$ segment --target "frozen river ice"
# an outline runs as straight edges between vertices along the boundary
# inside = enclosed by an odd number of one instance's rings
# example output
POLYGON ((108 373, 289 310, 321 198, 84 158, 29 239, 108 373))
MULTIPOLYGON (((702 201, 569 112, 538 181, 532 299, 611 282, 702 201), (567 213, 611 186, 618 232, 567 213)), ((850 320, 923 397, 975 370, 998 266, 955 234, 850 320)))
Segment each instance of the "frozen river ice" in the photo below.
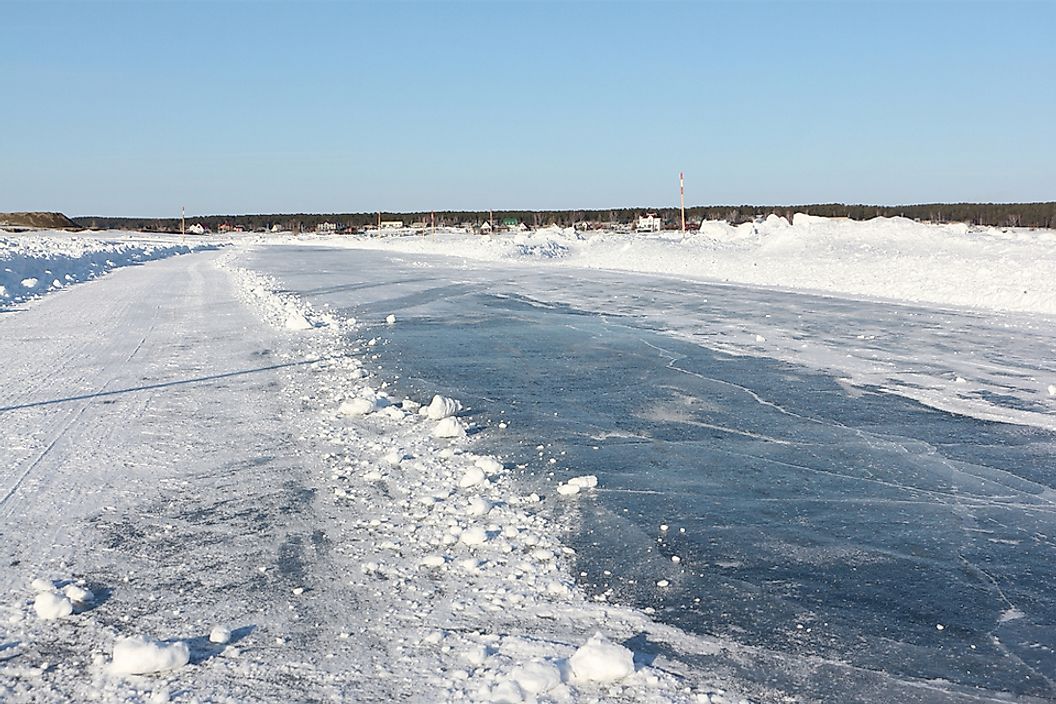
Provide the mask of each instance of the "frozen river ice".
POLYGON ((579 551, 580 584, 588 594, 653 610, 658 620, 758 648, 759 656, 738 674, 825 701, 867 701, 866 693, 907 690, 901 701, 956 701, 972 692, 984 699, 1002 692, 1045 699, 1056 697, 1056 543, 1056 441, 1049 411, 1023 391, 1052 371, 1053 334, 1029 321, 621 274, 519 266, 463 265, 461 260, 338 249, 272 247, 259 250, 248 262, 312 301, 379 325, 380 363, 399 390, 421 397, 438 392, 461 399, 485 429, 478 441, 523 467, 522 480, 552 496, 555 481, 590 472, 600 478, 600 491, 571 501, 552 499, 554 515, 567 530, 564 540, 579 551), (920 405, 918 397, 940 407, 1020 419, 1018 424, 989 422, 920 405), (968 383, 972 387, 957 395, 944 390, 968 383), (391 312, 399 324, 382 325, 391 312))

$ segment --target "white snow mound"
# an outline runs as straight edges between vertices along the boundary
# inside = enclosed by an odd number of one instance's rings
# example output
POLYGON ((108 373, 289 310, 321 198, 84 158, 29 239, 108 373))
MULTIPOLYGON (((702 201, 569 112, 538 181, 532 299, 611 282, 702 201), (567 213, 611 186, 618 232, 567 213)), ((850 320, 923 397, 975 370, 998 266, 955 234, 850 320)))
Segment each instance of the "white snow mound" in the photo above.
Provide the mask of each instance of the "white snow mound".
POLYGON ((168 644, 138 636, 119 639, 114 645, 112 671, 119 674, 144 674, 179 669, 189 662, 189 648, 184 642, 168 644))
POLYGON ((574 653, 569 660, 573 678, 579 681, 612 682, 622 679, 634 673, 633 655, 632 651, 621 645, 611 642, 599 631, 574 653))

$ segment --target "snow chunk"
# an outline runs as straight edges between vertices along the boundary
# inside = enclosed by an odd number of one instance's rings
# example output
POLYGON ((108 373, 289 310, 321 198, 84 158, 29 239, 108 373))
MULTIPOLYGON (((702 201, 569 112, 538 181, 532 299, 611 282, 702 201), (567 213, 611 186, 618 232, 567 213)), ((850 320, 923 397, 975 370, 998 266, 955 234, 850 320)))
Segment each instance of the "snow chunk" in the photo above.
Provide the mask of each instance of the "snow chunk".
POLYGON ((468 488, 484 482, 486 478, 484 471, 477 467, 473 467, 465 472, 459 482, 459 487, 464 488, 468 488))
POLYGON ((73 611, 73 604, 70 599, 56 591, 42 591, 35 596, 34 605, 34 609, 40 619, 47 620, 51 620, 65 617, 71 615, 73 611))
POLYGON ((394 325, 396 322, 396 316, 393 314, 389 314, 386 319, 386 323, 390 325, 394 325))
POLYGON ((304 315, 298 312, 290 312, 287 317, 284 324, 286 329, 296 331, 311 329, 313 326, 304 315))
POLYGON ((483 527, 475 526, 462 532, 460 536, 460 541, 464 544, 471 546, 475 546, 485 543, 490 538, 487 532, 483 527))
POLYGON ((557 492, 562 495, 566 496, 575 495, 584 489, 591 489, 596 487, 598 483, 596 475, 585 475, 571 479, 557 487, 557 492))
POLYGON ((229 642, 232 635, 230 629, 224 626, 214 626, 210 632, 209 638, 210 642, 220 644, 225 644, 229 642))
POLYGON ((31 289, 36 287, 38 283, 38 279, 34 277, 28 277, 23 279, 22 279, 20 283, 23 288, 31 289))
POLYGON ((523 691, 532 694, 542 694, 558 686, 561 682, 561 672, 557 666, 551 663, 543 661, 536 661, 515 669, 512 674, 512 678, 523 691))
POLYGON ((473 498, 470 502, 466 510, 467 515, 474 516, 481 516, 490 512, 494 505, 488 500, 478 496, 473 498))
POLYGON ((112 669, 117 674, 143 674, 177 669, 186 665, 189 661, 189 648, 184 642, 168 644, 138 636, 119 639, 114 645, 112 669))
POLYGON ((55 585, 52 580, 43 578, 35 578, 31 584, 31 588, 36 592, 52 591, 55 589, 55 585))
POLYGON ((63 594, 72 602, 74 606, 82 607, 92 602, 94 595, 90 590, 76 584, 70 584, 65 585, 62 590, 63 594))
POLYGON ((453 438, 464 437, 466 434, 465 426, 460 420, 452 416, 449 416, 439 421, 432 432, 433 436, 439 438, 453 438))
POLYGON ((434 395, 433 399, 425 411, 425 415, 432 420, 441 420, 455 415, 463 409, 462 405, 459 401, 439 395, 434 395))
POLYGON ((480 469, 488 475, 494 475, 503 471, 504 467, 501 463, 492 457, 488 456, 483 456, 475 459, 475 466, 480 469))
POLYGON ((361 416, 366 415, 374 411, 376 405, 374 401, 364 398, 354 398, 343 402, 338 409, 339 415, 354 416, 361 416))
POLYGON ((613 643, 598 631, 569 658, 573 678, 580 681, 613 682, 634 674, 633 652, 621 645, 613 643))

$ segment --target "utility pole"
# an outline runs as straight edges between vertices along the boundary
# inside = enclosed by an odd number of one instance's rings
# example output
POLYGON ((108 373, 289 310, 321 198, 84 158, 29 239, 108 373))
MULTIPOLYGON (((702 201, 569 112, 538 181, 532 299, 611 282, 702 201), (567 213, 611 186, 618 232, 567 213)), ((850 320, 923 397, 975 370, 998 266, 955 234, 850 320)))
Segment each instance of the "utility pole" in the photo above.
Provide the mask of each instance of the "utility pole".
POLYGON ((684 173, 680 171, 679 182, 680 180, 680 198, 681 220, 681 231, 684 238, 686 231, 685 209, 684 186, 684 173))
POLYGON ((181 240, 185 235, 185 206, 181 206, 181 240))
POLYGON ((435 211, 431 211, 431 234, 435 237, 436 228, 435 211))

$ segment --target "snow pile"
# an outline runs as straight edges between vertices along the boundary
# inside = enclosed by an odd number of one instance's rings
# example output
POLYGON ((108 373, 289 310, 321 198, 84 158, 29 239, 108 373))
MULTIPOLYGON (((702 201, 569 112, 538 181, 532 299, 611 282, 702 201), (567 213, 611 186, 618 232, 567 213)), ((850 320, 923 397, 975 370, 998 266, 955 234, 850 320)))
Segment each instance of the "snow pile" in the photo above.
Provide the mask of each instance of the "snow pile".
POLYGON ((612 642, 599 632, 593 636, 573 654, 569 661, 574 679, 586 681, 609 682, 626 678, 634 672, 633 653, 628 649, 612 642))
POLYGON ((111 669, 115 674, 146 674, 178 669, 188 664, 190 657, 189 647, 182 642, 168 644, 138 636, 120 638, 114 645, 111 669))
POLYGON ((63 618, 84 610, 90 607, 95 597, 93 593, 81 583, 70 580, 63 580, 53 581, 48 579, 38 578, 33 580, 31 588, 36 594, 33 601, 33 608, 38 617, 42 620, 54 620, 63 618))
POLYGON ((0 229, 0 306, 20 302, 72 284, 94 278, 116 268, 190 252, 202 248, 202 244, 188 245, 172 241, 150 241, 131 233, 122 238, 86 236, 50 231, 10 234, 0 229))
POLYGON ((522 261, 527 265, 555 265, 633 271, 696 279, 984 309, 1056 314, 1056 231, 978 227, 961 224, 932 225, 898 217, 856 221, 796 214, 791 221, 773 214, 760 221, 732 226, 724 222, 706 222, 685 237, 676 232, 633 234, 599 231, 582 238, 576 231, 551 228, 523 234, 484 237, 460 234, 390 238, 350 238, 319 240, 318 244, 457 256, 488 261, 522 261))
POLYGON ((441 420, 453 416, 462 411, 462 406, 459 401, 439 395, 435 395, 428 406, 423 406, 418 412, 433 420, 441 420))

